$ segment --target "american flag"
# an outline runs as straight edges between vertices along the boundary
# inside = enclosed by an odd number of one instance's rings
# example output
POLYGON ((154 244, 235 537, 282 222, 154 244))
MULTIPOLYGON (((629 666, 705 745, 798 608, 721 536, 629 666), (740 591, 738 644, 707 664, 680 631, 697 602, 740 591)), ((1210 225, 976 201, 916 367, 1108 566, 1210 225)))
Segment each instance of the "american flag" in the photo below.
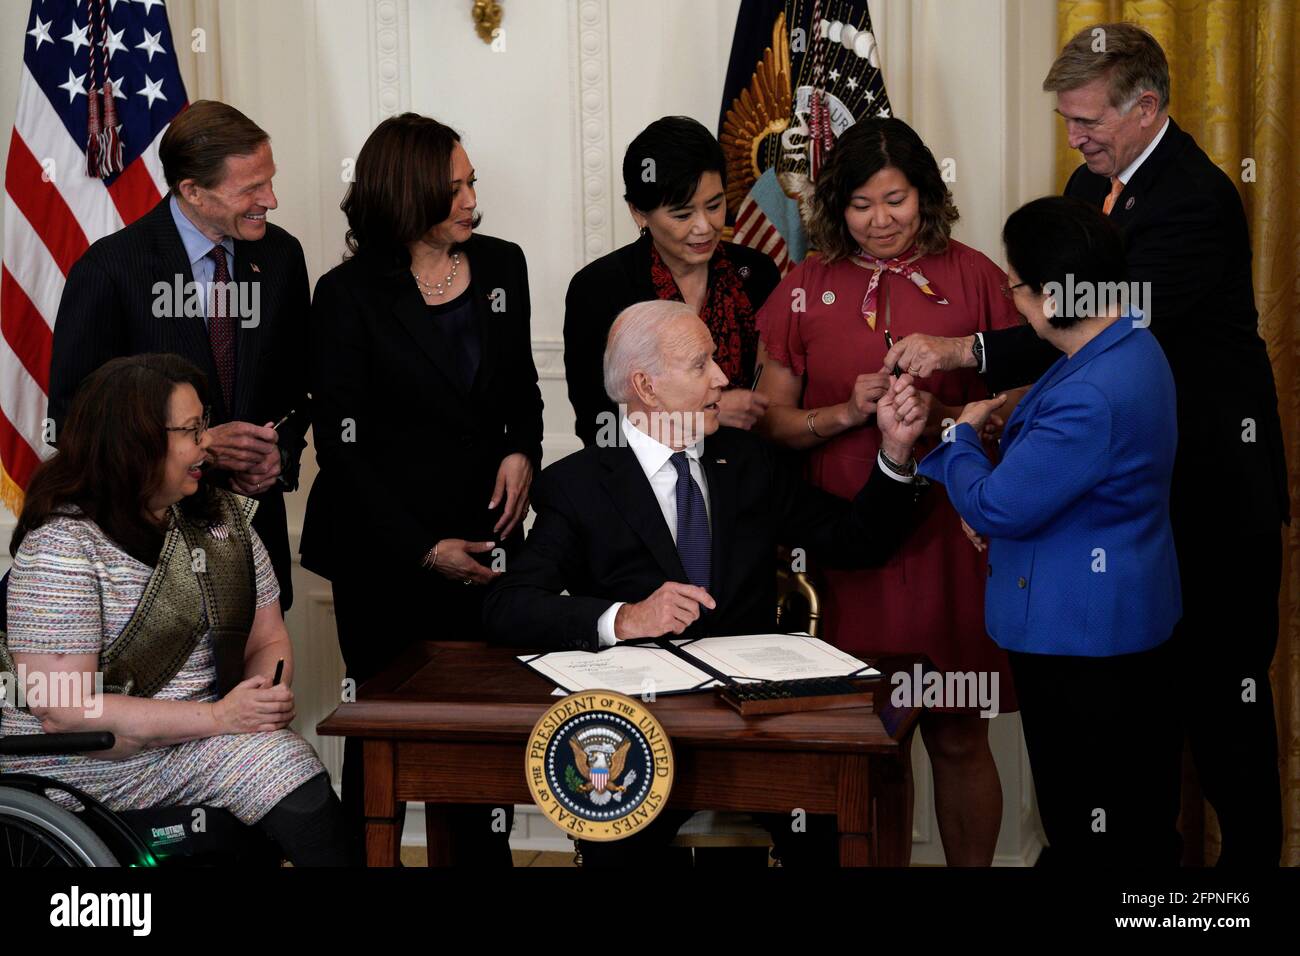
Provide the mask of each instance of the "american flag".
POLYGON ((21 508, 23 490, 40 460, 49 454, 46 414, 53 325, 68 271, 91 243, 133 221, 158 203, 167 190, 157 152, 162 132, 187 102, 163 0, 33 0, 23 43, 23 69, 5 176, 3 270, 0 274, 0 499, 15 512, 21 508), (96 125, 95 148, 87 151, 96 125))
POLYGON ((892 115, 866 0, 741 0, 719 117, 719 136, 727 161, 727 207, 734 226, 733 241, 770 255, 783 275, 807 254, 806 220, 816 177, 839 135, 857 120, 867 116, 887 117, 892 115))

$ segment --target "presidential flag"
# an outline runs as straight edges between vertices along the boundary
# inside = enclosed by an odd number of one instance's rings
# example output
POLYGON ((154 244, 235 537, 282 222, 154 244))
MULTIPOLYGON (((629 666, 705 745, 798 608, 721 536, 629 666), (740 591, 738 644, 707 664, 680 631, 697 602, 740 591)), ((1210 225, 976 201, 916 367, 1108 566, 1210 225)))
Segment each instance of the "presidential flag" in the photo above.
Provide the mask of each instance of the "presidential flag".
POLYGON ((892 115, 880 66, 878 49, 865 0, 742 0, 732 45, 719 122, 719 136, 727 161, 727 203, 734 241, 769 254, 784 274, 808 252, 805 229, 816 176, 839 135, 860 117, 892 115))
POLYGON ((21 507, 24 488, 41 459, 52 453, 47 404, 53 325, 68 271, 92 242, 125 226, 156 205, 167 191, 157 151, 162 132, 187 101, 163 0, 33 0, 24 38, 18 102, 5 175, 3 270, 0 274, 0 499, 16 513, 21 507))

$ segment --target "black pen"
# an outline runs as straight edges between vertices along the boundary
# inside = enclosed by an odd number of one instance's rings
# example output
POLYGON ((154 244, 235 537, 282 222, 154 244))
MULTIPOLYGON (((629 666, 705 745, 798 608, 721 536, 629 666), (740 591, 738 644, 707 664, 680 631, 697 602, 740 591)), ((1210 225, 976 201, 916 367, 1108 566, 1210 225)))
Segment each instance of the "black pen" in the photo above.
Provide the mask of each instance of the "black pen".
MULTIPOLYGON (((888 351, 893 349, 894 343, 890 332, 887 328, 884 332, 884 340, 888 351)), ((892 373, 893 376, 897 377, 902 374, 900 366, 896 365, 895 366, 892 373)))
POLYGON ((762 364, 759 364, 756 369, 751 387, 751 391, 757 391, 759 383, 760 382, 764 367, 762 364))
POLYGON ((283 658, 280 658, 277 663, 272 684, 272 686, 278 686, 282 678, 285 662, 283 658))

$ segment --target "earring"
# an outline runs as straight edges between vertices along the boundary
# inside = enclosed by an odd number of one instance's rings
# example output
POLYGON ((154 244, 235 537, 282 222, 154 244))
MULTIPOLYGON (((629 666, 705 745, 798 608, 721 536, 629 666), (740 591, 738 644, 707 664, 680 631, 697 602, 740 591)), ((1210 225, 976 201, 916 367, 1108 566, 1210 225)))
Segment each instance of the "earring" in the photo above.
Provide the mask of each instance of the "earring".
POLYGON ((640 236, 643 237, 647 236, 649 234, 649 230, 648 225, 642 225, 640 229, 640 236))

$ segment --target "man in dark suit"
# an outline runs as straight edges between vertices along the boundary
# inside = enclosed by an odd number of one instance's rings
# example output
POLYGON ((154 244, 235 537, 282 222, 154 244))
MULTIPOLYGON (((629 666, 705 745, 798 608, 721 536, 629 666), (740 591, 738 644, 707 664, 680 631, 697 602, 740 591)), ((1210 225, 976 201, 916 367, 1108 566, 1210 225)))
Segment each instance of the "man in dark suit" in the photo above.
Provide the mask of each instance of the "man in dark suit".
MULTIPOLYGON (((909 377, 902 376, 878 404, 883 449, 853 503, 791 479, 761 440, 739 429, 719 428, 717 403, 728 378, 713 360, 714 345, 706 324, 684 303, 654 300, 627 307, 612 327, 603 363, 607 392, 626 409, 616 442, 590 446, 545 469, 534 486, 533 501, 538 517, 524 546, 487 593, 483 618, 490 637, 502 643, 595 651, 624 640, 672 635, 771 633, 776 628, 775 557, 778 542, 805 548, 831 563, 868 565, 884 562, 907 531, 923 485, 916 482, 912 448, 926 417, 909 377)), ((583 846, 587 864, 650 862, 689 814, 665 813, 644 834, 613 844, 583 846)), ((786 864, 827 859, 825 832, 816 826, 818 841, 793 839, 786 818, 770 827, 786 864)))
POLYGON ((58 427, 81 380, 112 357, 148 352, 172 352, 186 357, 206 373, 212 394, 210 480, 260 501, 253 523, 268 550, 280 585, 282 610, 288 611, 293 598, 283 491, 294 491, 308 422, 305 331, 310 294, 302 245, 291 235, 265 219, 277 205, 271 182, 275 169, 268 135, 235 108, 215 101, 196 101, 171 123, 160 144, 160 157, 170 192, 154 209, 129 226, 92 244, 70 271, 57 314, 51 360, 49 410, 58 427), (271 426, 295 412, 277 431, 271 426))
MULTIPOLYGON (((1172 638, 1183 716, 1202 788, 1216 811, 1223 836, 1220 865, 1277 865, 1283 840, 1275 715, 1268 670, 1277 646, 1282 523, 1290 520, 1285 459, 1273 371, 1256 323, 1248 228, 1241 200, 1233 183, 1168 115, 1169 75, 1164 53, 1149 33, 1121 22, 1083 30, 1066 45, 1044 81, 1067 125, 1069 141, 1086 159, 1070 178, 1064 193, 1101 207, 1123 231, 1130 282, 1138 284, 1139 306, 1168 359, 1177 385, 1179 440, 1170 504, 1184 598, 1183 617, 1172 638)), ((923 377, 937 368, 979 367, 995 390, 1031 383, 1060 354, 1026 327, 957 339, 910 336, 898 342, 885 359, 923 377)))

